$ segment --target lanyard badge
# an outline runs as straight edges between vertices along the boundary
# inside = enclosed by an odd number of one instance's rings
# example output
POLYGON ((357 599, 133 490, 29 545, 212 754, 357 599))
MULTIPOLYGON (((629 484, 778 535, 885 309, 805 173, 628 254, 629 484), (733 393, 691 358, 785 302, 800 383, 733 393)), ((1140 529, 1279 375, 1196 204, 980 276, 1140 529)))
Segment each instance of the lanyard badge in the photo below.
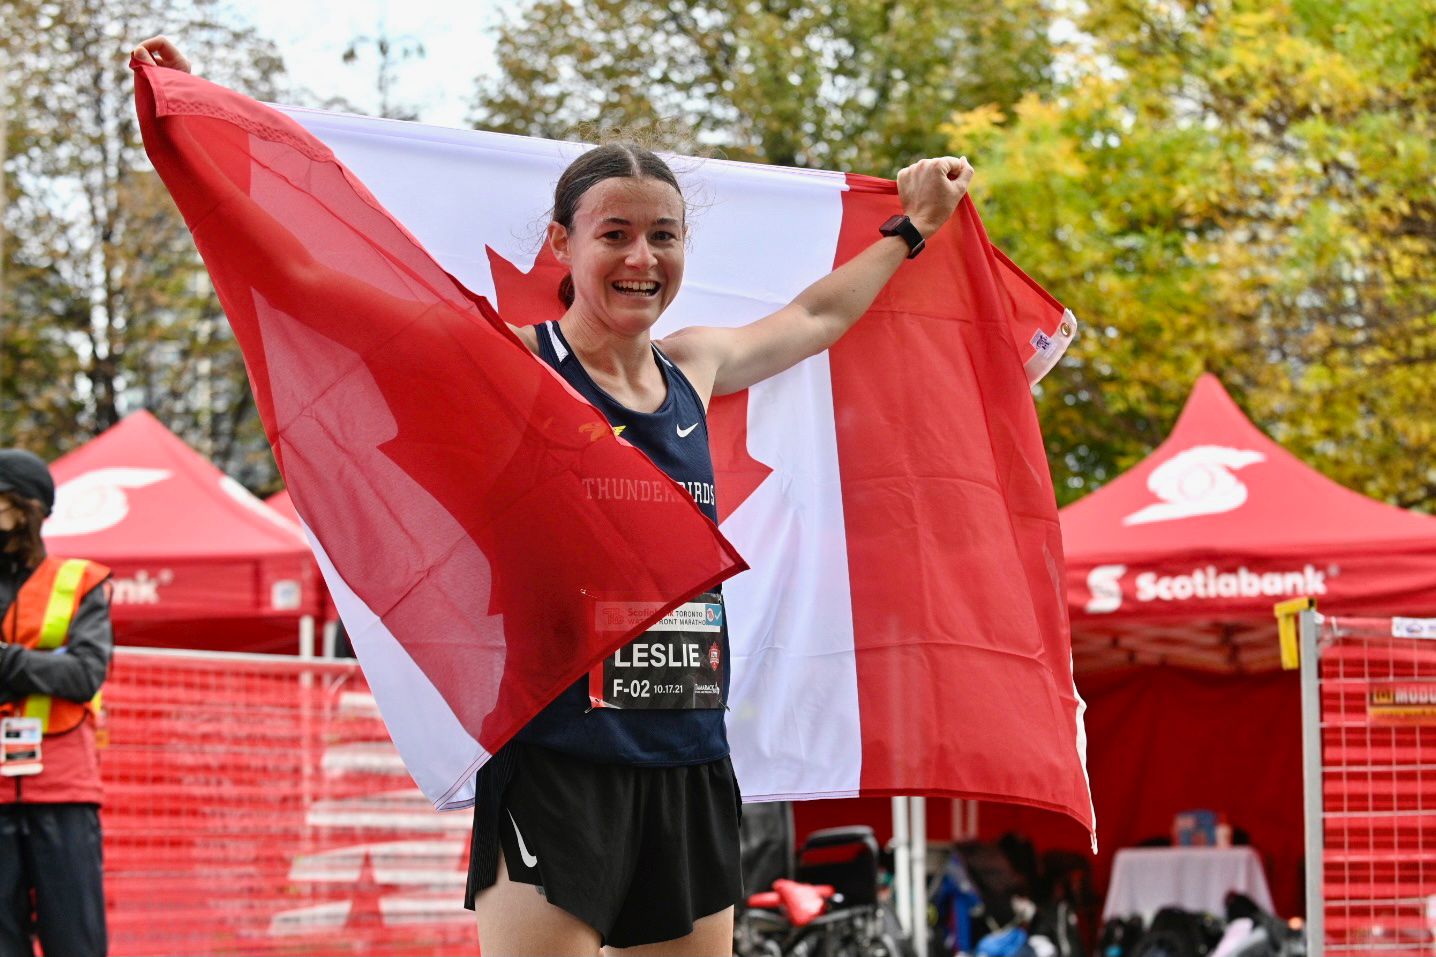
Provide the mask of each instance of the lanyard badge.
POLYGON ((39 774, 43 768, 42 761, 43 726, 40 719, 31 717, 0 717, 0 774, 7 777, 39 774))

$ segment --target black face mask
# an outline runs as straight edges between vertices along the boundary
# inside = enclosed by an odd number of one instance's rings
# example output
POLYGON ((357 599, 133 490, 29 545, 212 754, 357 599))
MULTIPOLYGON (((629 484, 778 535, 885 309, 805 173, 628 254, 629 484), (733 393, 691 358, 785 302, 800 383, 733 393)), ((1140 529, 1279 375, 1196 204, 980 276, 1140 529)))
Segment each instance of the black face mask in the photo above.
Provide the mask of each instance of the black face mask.
POLYGON ((24 569, 24 564, 19 553, 10 551, 8 539, 0 548, 0 575, 9 578, 17 578, 24 569))
POLYGON ((10 530, 0 531, 0 573, 13 577, 31 566, 27 555, 28 549, 29 531, 22 519, 20 524, 10 530))

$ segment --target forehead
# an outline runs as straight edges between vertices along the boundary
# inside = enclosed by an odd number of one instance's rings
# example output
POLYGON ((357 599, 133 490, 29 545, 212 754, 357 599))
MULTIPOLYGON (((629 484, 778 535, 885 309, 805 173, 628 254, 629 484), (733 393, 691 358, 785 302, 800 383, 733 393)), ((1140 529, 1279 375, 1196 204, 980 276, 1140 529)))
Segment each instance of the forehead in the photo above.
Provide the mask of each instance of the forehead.
POLYGON ((611 218, 625 220, 631 223, 648 223, 665 218, 682 222, 684 214, 683 202, 677 190, 667 182, 647 177, 616 177, 600 181, 585 192, 580 199, 576 211, 578 219, 600 221, 611 218))

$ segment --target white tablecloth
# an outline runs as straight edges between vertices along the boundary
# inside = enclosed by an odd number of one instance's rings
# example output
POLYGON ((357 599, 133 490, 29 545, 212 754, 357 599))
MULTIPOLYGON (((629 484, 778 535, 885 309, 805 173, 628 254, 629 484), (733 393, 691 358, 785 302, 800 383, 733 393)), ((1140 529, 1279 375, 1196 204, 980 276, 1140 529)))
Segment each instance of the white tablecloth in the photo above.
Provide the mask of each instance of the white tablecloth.
POLYGON ((1168 906, 1223 915, 1225 894, 1234 890, 1246 895, 1268 911, 1274 910, 1265 874, 1259 857, 1250 846, 1224 848, 1188 847, 1156 848, 1129 848, 1118 851, 1114 858, 1112 873, 1102 920, 1139 914, 1148 922, 1159 909, 1168 906))

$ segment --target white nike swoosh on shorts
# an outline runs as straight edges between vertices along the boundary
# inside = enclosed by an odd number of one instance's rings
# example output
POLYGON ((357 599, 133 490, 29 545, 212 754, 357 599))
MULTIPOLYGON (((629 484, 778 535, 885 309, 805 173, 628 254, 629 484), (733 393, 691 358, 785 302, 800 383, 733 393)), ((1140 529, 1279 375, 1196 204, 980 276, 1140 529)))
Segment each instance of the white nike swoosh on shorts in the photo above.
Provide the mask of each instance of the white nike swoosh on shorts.
POLYGON ((525 844, 516 822, 513 817, 511 811, 508 814, 514 829, 517 840, 521 858, 525 867, 530 868, 535 868, 538 862, 537 857, 529 852, 525 844))
POLYGON ((697 427, 698 423, 696 422, 693 424, 686 428, 687 429, 675 426, 678 437, 683 438, 688 436, 697 427))

